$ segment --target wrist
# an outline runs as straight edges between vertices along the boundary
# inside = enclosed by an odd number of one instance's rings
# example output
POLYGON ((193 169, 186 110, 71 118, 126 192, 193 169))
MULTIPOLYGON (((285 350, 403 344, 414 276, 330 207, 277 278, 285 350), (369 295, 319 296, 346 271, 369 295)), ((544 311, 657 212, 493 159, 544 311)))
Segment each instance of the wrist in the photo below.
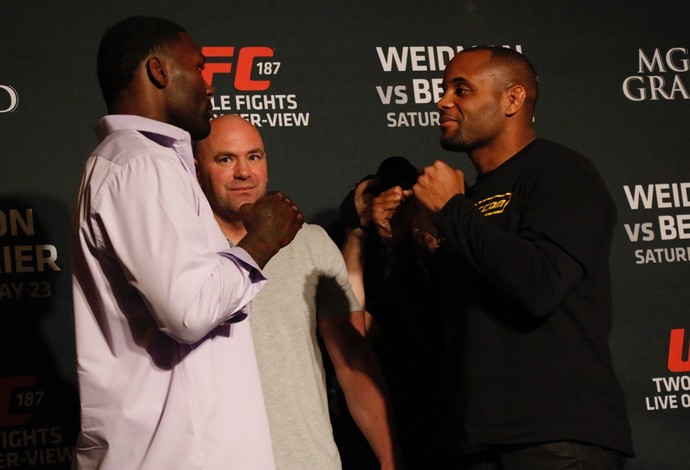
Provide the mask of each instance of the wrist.
POLYGON ((346 238, 359 241, 367 238, 371 232, 361 225, 357 227, 347 227, 346 232, 346 238))
POLYGON ((280 247, 276 240, 270 240, 270 237, 263 237, 259 234, 250 232, 238 242, 237 246, 243 248, 250 255, 261 269, 263 269, 270 259, 279 251, 280 247))

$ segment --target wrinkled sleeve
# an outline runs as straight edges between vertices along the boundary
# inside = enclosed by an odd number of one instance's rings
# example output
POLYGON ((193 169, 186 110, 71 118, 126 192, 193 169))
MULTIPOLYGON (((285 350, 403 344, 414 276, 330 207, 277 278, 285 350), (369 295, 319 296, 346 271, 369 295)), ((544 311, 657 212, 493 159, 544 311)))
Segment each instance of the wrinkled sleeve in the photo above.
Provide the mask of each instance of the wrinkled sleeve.
POLYGON ((211 225, 199 215, 200 204, 205 204, 191 186, 195 183, 176 160, 166 155, 153 155, 129 161, 118 173, 117 177, 111 178, 95 200, 91 223, 105 252, 112 253, 124 272, 127 282, 134 287, 145 303, 162 331, 182 343, 193 343, 200 340, 217 326, 227 321, 233 321, 233 316, 242 311, 261 288, 266 279, 246 251, 240 248, 219 249, 211 241, 210 230, 220 230, 213 220, 211 225))

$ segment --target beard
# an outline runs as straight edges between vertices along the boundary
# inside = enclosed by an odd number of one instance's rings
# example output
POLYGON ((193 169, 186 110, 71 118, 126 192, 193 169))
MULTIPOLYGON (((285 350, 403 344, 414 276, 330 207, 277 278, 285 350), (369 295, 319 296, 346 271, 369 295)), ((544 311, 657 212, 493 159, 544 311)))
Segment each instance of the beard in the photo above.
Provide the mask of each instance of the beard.
POLYGON ((449 136, 441 136, 440 140, 440 144, 442 148, 449 151, 460 152, 466 152, 476 147, 470 143, 460 130, 459 130, 449 136))
POLYGON ((212 116, 208 107, 199 111, 198 115, 195 120, 193 116, 185 116, 184 127, 179 126, 188 131, 193 141, 207 138, 211 131, 211 126, 210 121, 212 116))

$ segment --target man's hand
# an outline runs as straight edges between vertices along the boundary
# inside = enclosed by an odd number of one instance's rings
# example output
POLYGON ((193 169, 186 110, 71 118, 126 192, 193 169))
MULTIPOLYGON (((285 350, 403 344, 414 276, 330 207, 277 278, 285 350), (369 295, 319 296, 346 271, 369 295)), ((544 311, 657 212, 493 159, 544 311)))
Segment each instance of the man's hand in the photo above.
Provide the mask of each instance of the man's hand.
POLYGON ((372 206, 375 195, 366 191, 375 184, 375 179, 371 178, 363 181, 356 186, 354 192, 354 201, 356 210, 362 227, 368 226, 372 221, 372 206))
POLYGON ((412 212, 407 202, 412 196, 412 190, 404 190, 399 186, 395 186, 385 191, 374 199, 372 213, 375 226, 380 237, 386 246, 390 248, 410 233, 412 217, 412 212))
POLYGON ((237 244, 249 253, 261 268, 283 247, 293 240, 297 232, 303 225, 304 217, 301 211, 290 199, 280 192, 274 191, 268 193, 252 204, 248 203, 240 206, 240 214, 248 234, 237 244))
POLYGON ((416 200, 434 214, 438 212, 451 198, 457 194, 464 194, 465 190, 464 174, 461 170, 456 170, 452 168, 444 162, 437 160, 430 166, 426 167, 414 186, 413 190, 416 200))

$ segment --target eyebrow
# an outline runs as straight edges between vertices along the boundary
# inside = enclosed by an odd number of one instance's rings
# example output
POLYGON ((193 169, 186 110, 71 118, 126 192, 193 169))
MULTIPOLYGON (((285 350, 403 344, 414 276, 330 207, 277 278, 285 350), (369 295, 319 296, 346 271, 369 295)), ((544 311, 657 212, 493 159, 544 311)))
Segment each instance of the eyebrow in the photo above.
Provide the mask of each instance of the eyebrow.
MULTIPOLYGON (((235 157, 238 156, 238 153, 229 151, 221 151, 214 155, 214 158, 222 157, 231 156, 235 157)), ((265 151, 262 149, 258 147, 257 147, 247 151, 246 154, 252 154, 259 153, 265 155, 265 151)))
POLYGON ((470 81, 463 77, 455 77, 449 82, 452 84, 457 84, 461 83, 463 84, 470 83, 470 81))
POLYGON ((471 82, 465 78, 463 77, 455 77, 451 79, 449 83, 443 82, 442 85, 443 88, 447 90, 448 86, 453 85, 457 86, 459 84, 471 84, 471 82))

